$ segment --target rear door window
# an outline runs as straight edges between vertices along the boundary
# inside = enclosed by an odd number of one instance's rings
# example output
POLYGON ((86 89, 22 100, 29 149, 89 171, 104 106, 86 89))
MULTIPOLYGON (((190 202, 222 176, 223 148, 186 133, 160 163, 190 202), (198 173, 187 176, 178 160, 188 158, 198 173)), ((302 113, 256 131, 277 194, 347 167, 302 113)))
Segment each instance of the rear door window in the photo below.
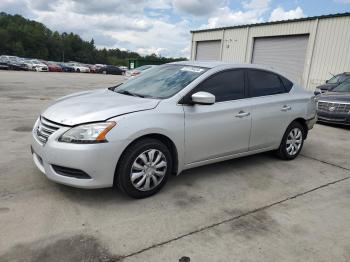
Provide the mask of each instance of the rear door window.
POLYGON ((249 69, 248 71, 247 69, 248 77, 248 88, 250 97, 255 97, 271 95, 279 94, 284 93, 286 92, 285 88, 279 76, 278 75, 271 72, 261 70, 249 69))
POLYGON ((287 79, 281 76, 279 76, 282 81, 285 88, 285 91, 288 92, 290 91, 293 86, 293 83, 287 79))

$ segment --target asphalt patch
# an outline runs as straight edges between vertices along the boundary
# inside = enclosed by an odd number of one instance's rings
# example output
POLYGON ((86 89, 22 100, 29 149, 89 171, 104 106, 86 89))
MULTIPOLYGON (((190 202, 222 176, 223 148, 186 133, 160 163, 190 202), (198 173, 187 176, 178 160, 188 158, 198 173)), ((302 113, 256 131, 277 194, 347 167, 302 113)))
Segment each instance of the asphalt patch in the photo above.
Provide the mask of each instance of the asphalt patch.
POLYGON ((2 213, 6 213, 10 211, 10 209, 6 207, 0 207, 0 215, 2 213))
POLYGON ((31 132, 33 128, 32 126, 20 126, 13 129, 15 132, 31 132))
POLYGON ((236 220, 231 223, 231 228, 230 232, 240 235, 247 239, 252 239, 259 236, 263 236, 271 233, 272 232, 277 230, 279 226, 278 222, 269 215, 267 211, 260 211, 255 214, 240 218, 241 219, 236 220))
POLYGON ((75 262, 79 261, 90 262, 108 262, 121 261, 121 257, 113 255, 105 248, 101 244, 95 237, 88 235, 77 235, 66 238, 58 239, 54 241, 46 240, 41 240, 33 243, 25 244, 20 244, 13 247, 6 253, 0 256, 0 261, 5 262, 18 262, 22 261, 31 262, 38 262, 36 261, 45 262, 75 262))
POLYGON ((205 202, 205 200, 203 196, 199 195, 190 194, 186 191, 178 191, 173 194, 173 199, 175 199, 175 200, 174 204, 177 206, 182 208, 191 207, 198 204, 205 202))

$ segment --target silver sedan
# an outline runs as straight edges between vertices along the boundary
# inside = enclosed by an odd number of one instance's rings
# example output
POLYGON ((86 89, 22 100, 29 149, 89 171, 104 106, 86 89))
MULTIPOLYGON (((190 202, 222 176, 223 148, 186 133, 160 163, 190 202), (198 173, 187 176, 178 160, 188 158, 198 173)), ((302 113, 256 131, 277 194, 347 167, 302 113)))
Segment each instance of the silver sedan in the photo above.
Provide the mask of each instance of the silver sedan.
POLYGON ((35 164, 48 178, 56 182, 80 188, 98 188, 115 186, 130 196, 136 198, 143 198, 153 195, 163 187, 171 174, 179 174, 186 169, 267 151, 275 151, 280 158, 287 160, 294 159, 300 152, 309 131, 316 120, 316 107, 314 95, 278 73, 261 66, 242 64, 230 64, 219 62, 178 62, 160 66, 149 70, 143 74, 120 85, 106 89, 77 93, 61 98, 41 113, 34 126, 32 140, 32 153, 35 164))

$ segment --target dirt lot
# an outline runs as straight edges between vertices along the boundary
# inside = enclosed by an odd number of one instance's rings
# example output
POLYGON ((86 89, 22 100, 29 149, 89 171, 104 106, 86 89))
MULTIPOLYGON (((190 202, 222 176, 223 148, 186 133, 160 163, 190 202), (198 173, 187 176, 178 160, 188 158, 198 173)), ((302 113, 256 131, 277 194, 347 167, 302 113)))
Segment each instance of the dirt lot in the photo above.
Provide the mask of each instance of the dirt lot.
POLYGON ((88 190, 75 189, 48 181, 33 165, 29 147, 32 125, 39 114, 53 99, 63 95, 82 90, 108 87, 120 81, 122 77, 90 74, 11 72, 1 71, 0 77, 0 261, 177 261, 185 255, 194 261, 350 261, 350 129, 316 124, 305 144, 302 155, 293 161, 285 162, 277 159, 270 153, 234 160, 186 171, 180 176, 171 178, 166 187, 157 196, 142 200, 129 199, 114 189, 88 190))

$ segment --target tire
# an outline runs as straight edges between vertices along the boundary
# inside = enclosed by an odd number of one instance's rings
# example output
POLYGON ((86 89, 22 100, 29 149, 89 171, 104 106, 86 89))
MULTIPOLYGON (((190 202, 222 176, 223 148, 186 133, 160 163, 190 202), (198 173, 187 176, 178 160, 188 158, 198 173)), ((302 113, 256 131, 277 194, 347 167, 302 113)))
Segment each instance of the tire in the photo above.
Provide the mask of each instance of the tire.
POLYGON ((285 160, 292 160, 294 159, 298 156, 302 149, 306 135, 306 131, 304 127, 298 122, 294 121, 288 127, 283 137, 280 145, 279 148, 276 152, 277 156, 282 159, 285 160), (295 139, 292 139, 294 135, 295 139))
POLYGON ((79 73, 80 73, 80 69, 79 68, 75 71, 79 73))
POLYGON ((129 196, 137 199, 149 197, 157 193, 166 183, 172 169, 173 162, 171 154, 167 146, 158 140, 150 138, 144 138, 146 139, 139 140, 130 145, 123 154, 119 161, 116 171, 115 180, 117 187, 129 196), (149 162, 151 158, 153 158, 153 162, 149 162), (132 182, 132 176, 134 176, 134 180, 132 182))

